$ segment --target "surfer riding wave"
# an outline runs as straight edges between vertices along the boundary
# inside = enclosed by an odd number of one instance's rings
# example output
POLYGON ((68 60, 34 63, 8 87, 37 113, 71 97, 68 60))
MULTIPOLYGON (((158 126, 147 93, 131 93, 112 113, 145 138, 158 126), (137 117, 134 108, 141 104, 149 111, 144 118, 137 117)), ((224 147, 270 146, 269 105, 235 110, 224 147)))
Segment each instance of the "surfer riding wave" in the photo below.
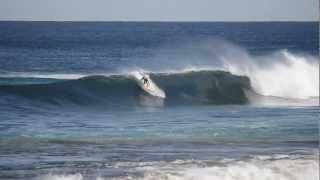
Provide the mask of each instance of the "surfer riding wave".
POLYGON ((148 79, 144 76, 140 79, 142 80, 144 85, 147 87, 149 87, 149 83, 148 79))
POLYGON ((152 81, 152 79, 148 76, 150 75, 140 72, 132 72, 132 74, 138 85, 145 91, 149 94, 156 97, 165 98, 166 96, 164 91, 156 85, 156 83, 152 81))

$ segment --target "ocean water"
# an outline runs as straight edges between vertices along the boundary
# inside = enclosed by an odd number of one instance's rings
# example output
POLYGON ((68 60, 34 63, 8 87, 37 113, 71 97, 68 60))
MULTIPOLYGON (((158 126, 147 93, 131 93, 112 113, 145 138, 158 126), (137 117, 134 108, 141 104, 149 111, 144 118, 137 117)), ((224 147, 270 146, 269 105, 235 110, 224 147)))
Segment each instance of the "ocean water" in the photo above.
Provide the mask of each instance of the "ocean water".
POLYGON ((319 102, 319 24, 315 22, 225 23, 202 23, 114 22, 0 22, 0 179, 55 180, 104 180, 108 179, 175 180, 286 180, 319 179, 319 121, 320 117, 319 102), (135 72, 146 72, 155 84, 165 92, 166 98, 155 97, 142 90, 134 77, 135 72))

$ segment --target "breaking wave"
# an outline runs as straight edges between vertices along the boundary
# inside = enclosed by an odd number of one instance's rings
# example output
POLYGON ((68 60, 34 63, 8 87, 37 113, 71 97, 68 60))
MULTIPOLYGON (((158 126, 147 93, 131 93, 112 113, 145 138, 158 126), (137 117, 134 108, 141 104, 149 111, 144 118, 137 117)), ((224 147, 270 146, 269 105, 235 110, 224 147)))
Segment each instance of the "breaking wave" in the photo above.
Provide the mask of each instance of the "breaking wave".
POLYGON ((312 55, 301 52, 290 52, 285 49, 280 49, 276 51, 254 54, 243 48, 224 40, 211 39, 204 41, 198 41, 186 42, 183 46, 168 48, 172 51, 158 54, 146 64, 138 65, 142 68, 151 72, 163 71, 168 72, 194 71, 207 70, 220 70, 229 72, 235 75, 246 76, 250 79, 253 90, 257 93, 264 96, 269 96, 293 99, 306 99, 319 97, 319 61, 317 55, 312 55))
MULTIPOLYGON (((77 104, 95 104, 100 103, 113 105, 125 105, 153 103, 160 100, 151 96, 146 93, 139 87, 134 79, 129 75, 115 75, 111 76, 90 76, 72 80, 61 79, 25 78, 17 78, 11 79, 1 78, 2 85, 0 85, 0 96, 7 97, 17 96, 25 99, 29 99, 56 104, 72 103, 77 104), (4 82, 10 82, 9 84, 4 82)), ((165 91, 167 96, 163 103, 167 105, 174 104, 240 104, 249 103, 244 90, 251 90, 249 79, 243 76, 235 76, 230 73, 221 71, 201 71, 199 72, 192 72, 171 74, 159 73, 150 75, 157 85, 165 91)))
POLYGON ((247 63, 241 64, 235 62, 231 63, 225 59, 224 61, 224 65, 227 70, 235 74, 244 75, 250 77, 251 82, 254 89, 259 93, 266 96, 274 96, 288 98, 306 99, 312 97, 319 97, 319 64, 315 57, 308 56, 296 55, 292 54, 285 50, 284 50, 267 57, 260 57, 261 61, 266 62, 266 64, 255 63, 248 57, 247 63), (275 58, 278 61, 274 61, 275 58))
POLYGON ((137 64, 139 69, 150 73, 151 77, 160 88, 164 90, 167 96, 166 100, 161 100, 148 96, 136 83, 129 74, 134 70, 138 69, 134 66, 128 66, 117 70, 116 75, 104 74, 58 74, 0 73, 0 103, 5 103, 20 98, 53 104, 62 104, 69 103, 85 105, 90 104, 109 104, 113 106, 134 104, 151 106, 159 106, 177 104, 243 104, 284 105, 319 105, 319 62, 317 58, 311 55, 303 54, 297 54, 284 50, 262 55, 253 55, 240 47, 225 41, 211 40, 207 42, 191 43, 193 45, 178 48, 184 53, 180 54, 173 50, 174 53, 165 53, 165 57, 156 55, 147 63, 137 64))

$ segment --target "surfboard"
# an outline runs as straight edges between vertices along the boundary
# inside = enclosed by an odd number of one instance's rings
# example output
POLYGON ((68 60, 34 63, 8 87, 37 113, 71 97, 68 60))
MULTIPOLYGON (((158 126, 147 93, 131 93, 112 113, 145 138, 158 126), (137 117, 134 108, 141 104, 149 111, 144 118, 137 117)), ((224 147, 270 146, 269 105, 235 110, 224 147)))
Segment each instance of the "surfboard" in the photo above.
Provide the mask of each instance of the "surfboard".
POLYGON ((132 74, 140 88, 142 89, 149 94, 153 96, 161 98, 165 98, 166 97, 165 92, 154 83, 148 74, 141 72, 133 72, 132 74), (148 83, 146 84, 144 84, 143 77, 147 79, 148 81, 148 83))

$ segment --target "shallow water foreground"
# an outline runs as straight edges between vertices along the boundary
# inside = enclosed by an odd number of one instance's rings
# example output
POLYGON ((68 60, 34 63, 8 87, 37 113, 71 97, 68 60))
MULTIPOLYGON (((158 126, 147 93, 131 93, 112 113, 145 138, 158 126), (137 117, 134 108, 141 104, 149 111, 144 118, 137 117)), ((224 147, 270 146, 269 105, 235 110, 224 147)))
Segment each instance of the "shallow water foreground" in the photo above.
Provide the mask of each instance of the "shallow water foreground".
POLYGON ((123 111, 114 111, 91 109, 81 110, 77 108, 53 114, 44 111, 28 109, 21 110, 24 115, 17 118, 17 114, 6 114, 8 121, 1 121, 0 160, 1 164, 0 169, 1 179, 167 179, 285 179, 318 179, 319 170, 318 153, 318 123, 319 111, 318 107, 284 107, 280 108, 243 106, 177 106, 162 108, 139 108, 123 111))

